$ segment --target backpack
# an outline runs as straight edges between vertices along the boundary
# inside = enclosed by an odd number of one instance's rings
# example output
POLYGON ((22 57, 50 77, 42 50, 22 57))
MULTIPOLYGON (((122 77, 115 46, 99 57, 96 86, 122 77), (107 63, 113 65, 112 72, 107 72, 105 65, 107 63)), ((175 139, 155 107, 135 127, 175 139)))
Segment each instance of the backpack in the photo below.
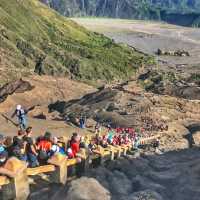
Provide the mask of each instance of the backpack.
POLYGON ((38 158, 41 160, 47 160, 49 158, 49 154, 48 153, 46 150, 46 145, 48 145, 44 142, 46 141, 40 141, 43 142, 41 146, 39 151, 38 158))
POLYGON ((38 158, 41 160, 47 160, 49 157, 47 152, 43 150, 39 150, 38 158))
POLYGON ((22 109, 21 109, 17 111, 17 115, 20 119, 24 119, 23 118, 25 115, 25 111, 22 109))

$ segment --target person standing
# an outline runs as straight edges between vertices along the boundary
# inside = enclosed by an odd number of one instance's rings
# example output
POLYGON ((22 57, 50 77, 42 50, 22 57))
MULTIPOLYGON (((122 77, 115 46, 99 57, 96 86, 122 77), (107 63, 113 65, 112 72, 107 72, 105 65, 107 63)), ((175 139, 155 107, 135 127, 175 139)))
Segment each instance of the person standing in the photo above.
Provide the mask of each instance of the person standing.
POLYGON ((85 129, 86 127, 86 116, 81 116, 79 120, 80 127, 81 129, 85 129))
POLYGON ((37 158, 38 154, 37 151, 36 146, 32 138, 32 127, 28 127, 26 130, 26 134, 23 138, 23 139, 25 143, 25 151, 27 156, 27 160, 29 165, 29 167, 35 167, 39 166, 39 163, 37 158))
POLYGON ((16 116, 17 116, 19 125, 21 130, 25 130, 27 127, 27 122, 26 117, 27 111, 24 110, 21 105, 17 105, 15 112, 12 114, 12 118, 16 116))

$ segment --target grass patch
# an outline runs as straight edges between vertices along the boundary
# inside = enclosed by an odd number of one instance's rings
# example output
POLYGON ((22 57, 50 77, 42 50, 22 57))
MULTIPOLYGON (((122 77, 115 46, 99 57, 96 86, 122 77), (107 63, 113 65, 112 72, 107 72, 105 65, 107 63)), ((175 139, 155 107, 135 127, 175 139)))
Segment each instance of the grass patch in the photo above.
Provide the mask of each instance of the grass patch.
POLYGON ((128 47, 115 43, 110 39, 100 34, 91 32, 80 26, 75 22, 60 15, 39 2, 38 0, 26 0, 22 1, 12 0, 0 0, 0 35, 1 47, 7 52, 12 52, 12 54, 7 53, 6 58, 10 62, 22 70, 23 72, 24 68, 29 68, 32 72, 39 58, 44 58, 43 65, 45 69, 45 73, 52 75, 69 76, 69 75, 78 80, 89 81, 101 80, 108 82, 118 79, 127 79, 133 75, 136 69, 145 64, 152 64, 155 60, 152 58, 136 52, 128 47), (14 60, 12 55, 16 55, 14 60))

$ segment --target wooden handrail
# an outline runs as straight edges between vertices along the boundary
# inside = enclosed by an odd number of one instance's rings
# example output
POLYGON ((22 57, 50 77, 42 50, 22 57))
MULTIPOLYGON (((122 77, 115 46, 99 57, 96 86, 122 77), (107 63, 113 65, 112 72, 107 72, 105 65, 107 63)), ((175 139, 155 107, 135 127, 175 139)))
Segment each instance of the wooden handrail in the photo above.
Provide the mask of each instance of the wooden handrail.
MULTIPOLYGON (((108 145, 107 149, 100 146, 99 147, 95 152, 94 150, 94 155, 103 157, 108 155, 112 155, 112 153, 119 153, 124 151, 125 152, 133 146, 130 144, 127 145, 117 146, 108 145)), ((54 172, 58 163, 58 162, 54 163, 50 163, 47 165, 41 166, 34 168, 28 168, 27 167, 26 172, 28 176, 33 176, 42 173, 54 172)), ((3 175, 0 175, 0 186, 5 185, 10 183, 10 178, 8 177, 14 177, 14 175, 7 172, 8 171, 7 168, 10 170, 11 169, 15 171, 13 172, 18 171, 18 170, 15 165, 7 164, 6 168, 1 168, 2 172, 3 175)), ((81 161, 78 160, 78 158, 68 159, 66 157, 66 161, 61 155, 61 160, 66 162, 66 166, 72 166, 77 164, 81 161)), ((150 137, 140 139, 140 143, 147 143, 160 137, 162 135, 158 134, 150 137)), ((83 150, 77 155, 83 159, 87 157, 85 150, 83 150)), ((17 161, 16 158, 11 158, 11 160, 13 159, 17 161)))
POLYGON ((114 151, 116 154, 119 150, 120 152, 120 148, 118 147, 116 147, 111 145, 108 145, 107 149, 110 150, 114 151))
POLYGON ((32 176, 43 173, 51 172, 55 171, 55 166, 53 165, 43 165, 45 166, 41 166, 34 168, 27 168, 27 174, 28 176, 32 176))
POLYGON ((0 186, 6 185, 10 183, 9 178, 8 178, 5 176, 0 176, 0 186))
POLYGON ((78 162, 79 161, 75 158, 67 160, 67 166, 69 166, 76 165, 78 162))
POLYGON ((144 144, 148 143, 148 142, 156 139, 160 137, 162 135, 159 134, 157 135, 145 138, 141 138, 140 141, 140 143, 144 143, 144 144))

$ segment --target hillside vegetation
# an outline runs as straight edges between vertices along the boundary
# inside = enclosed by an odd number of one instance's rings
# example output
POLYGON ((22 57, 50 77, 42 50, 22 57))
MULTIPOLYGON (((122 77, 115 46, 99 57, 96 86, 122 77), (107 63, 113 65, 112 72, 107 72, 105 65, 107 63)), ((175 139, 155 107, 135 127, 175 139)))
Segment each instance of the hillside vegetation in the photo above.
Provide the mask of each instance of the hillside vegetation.
POLYGON ((62 14, 66 16, 90 16, 118 18, 135 19, 160 20, 175 24, 186 26, 200 26, 200 4, 199 0, 40 0, 47 4, 62 14))
POLYGON ((93 81, 99 79, 99 80, 110 81, 117 79, 125 79, 131 76, 138 67, 145 63, 150 63, 154 60, 136 52, 126 46, 116 44, 110 39, 100 34, 87 31, 86 29, 78 25, 74 22, 63 17, 36 0, 0 0, 0 56, 1 54, 0 67, 1 81, 14 78, 33 73, 35 71, 41 75, 43 74, 65 76, 69 76, 79 80, 87 80, 93 81))

